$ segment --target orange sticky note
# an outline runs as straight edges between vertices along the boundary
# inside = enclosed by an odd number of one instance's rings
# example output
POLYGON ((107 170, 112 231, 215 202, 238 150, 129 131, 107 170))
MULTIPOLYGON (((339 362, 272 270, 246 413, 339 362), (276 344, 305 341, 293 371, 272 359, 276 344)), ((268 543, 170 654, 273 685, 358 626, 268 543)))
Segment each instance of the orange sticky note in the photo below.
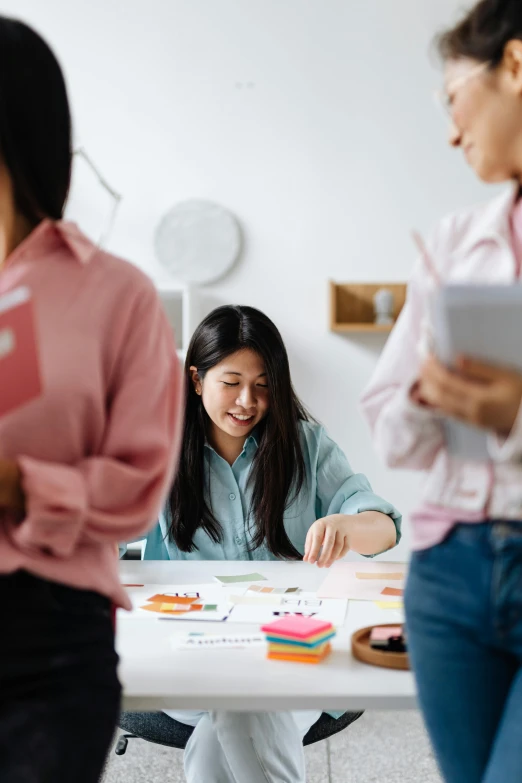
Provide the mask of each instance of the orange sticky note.
POLYGON ((403 596, 404 591, 403 590, 403 589, 398 588, 386 587, 381 591, 381 595, 394 596, 403 596))
POLYGON ((331 651, 331 645, 328 644, 322 654, 317 656, 305 655, 294 655, 271 652, 269 650, 267 657, 272 660, 278 660, 314 664, 321 662, 331 651))
POLYGON ((166 594, 157 594, 147 599, 147 601, 152 602, 160 602, 182 604, 191 604, 199 600, 201 600, 196 597, 185 597, 177 596, 166 594))

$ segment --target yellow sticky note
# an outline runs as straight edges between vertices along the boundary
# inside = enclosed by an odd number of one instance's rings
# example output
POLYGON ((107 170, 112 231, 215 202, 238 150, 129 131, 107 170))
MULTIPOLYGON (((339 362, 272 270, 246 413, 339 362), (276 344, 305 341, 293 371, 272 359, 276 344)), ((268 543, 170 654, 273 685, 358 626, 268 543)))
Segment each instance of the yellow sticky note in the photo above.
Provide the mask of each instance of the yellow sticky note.
POLYGON ((403 609, 403 601, 377 601, 376 604, 379 608, 384 609, 403 609))

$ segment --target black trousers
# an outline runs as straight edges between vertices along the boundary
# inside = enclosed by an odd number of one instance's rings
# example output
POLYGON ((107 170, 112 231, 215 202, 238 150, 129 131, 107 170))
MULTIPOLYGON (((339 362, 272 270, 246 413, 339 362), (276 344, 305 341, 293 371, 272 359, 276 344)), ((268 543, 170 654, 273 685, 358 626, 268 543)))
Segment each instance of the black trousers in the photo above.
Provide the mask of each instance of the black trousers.
POLYGON ((0 783, 98 783, 118 718, 121 690, 116 671, 118 659, 114 649, 114 637, 109 600, 93 592, 77 590, 50 582, 21 571, 11 575, 0 575, 0 783))

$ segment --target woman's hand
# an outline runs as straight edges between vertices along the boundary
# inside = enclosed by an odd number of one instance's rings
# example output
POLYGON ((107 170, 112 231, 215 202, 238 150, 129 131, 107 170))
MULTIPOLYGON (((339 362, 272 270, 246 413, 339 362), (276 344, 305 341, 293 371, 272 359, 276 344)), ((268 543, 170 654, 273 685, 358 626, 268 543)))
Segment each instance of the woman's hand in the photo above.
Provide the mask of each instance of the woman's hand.
POLYGON ((6 460, 0 459, 0 508, 23 512, 25 507, 25 499, 22 486, 21 473, 16 462, 11 460, 6 460))
POLYGON ((418 385, 418 394, 422 401, 447 415, 477 427, 493 431, 503 436, 509 435, 517 418, 522 400, 522 375, 515 371, 465 358, 458 359, 456 370, 448 370, 435 357, 430 356, 422 367, 418 385))
POLYGON ((336 513, 318 520, 309 529, 305 543, 305 551, 303 560, 312 564, 316 563, 320 567, 329 567, 336 560, 343 557, 350 550, 350 542, 349 533, 351 516, 336 513))
POLYGON ((317 520, 310 528, 306 537, 303 561, 317 564, 320 567, 329 567, 337 560, 345 556, 347 552, 351 550, 363 555, 372 555, 386 551, 396 545, 397 534, 395 525, 391 517, 380 512, 368 510, 354 515, 336 514, 317 520))

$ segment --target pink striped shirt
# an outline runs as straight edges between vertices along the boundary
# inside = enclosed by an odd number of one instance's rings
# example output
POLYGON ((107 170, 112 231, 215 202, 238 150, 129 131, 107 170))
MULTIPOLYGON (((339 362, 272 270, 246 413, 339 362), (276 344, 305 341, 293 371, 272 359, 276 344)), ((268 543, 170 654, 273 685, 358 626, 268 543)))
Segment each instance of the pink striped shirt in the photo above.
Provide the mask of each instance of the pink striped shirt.
POLYGON ((155 522, 172 477, 180 432, 182 399, 180 370, 171 330, 151 280, 133 266, 96 248, 74 224, 44 220, 6 261, 0 272, 0 295, 24 284, 33 294, 44 388, 42 396, 0 419, 0 458, 16 460, 21 470, 26 502, 26 518, 16 520, 12 513, 0 509, 0 574, 23 569, 44 578, 105 595, 121 606, 130 606, 118 579, 117 542, 133 538, 149 529, 155 522))

